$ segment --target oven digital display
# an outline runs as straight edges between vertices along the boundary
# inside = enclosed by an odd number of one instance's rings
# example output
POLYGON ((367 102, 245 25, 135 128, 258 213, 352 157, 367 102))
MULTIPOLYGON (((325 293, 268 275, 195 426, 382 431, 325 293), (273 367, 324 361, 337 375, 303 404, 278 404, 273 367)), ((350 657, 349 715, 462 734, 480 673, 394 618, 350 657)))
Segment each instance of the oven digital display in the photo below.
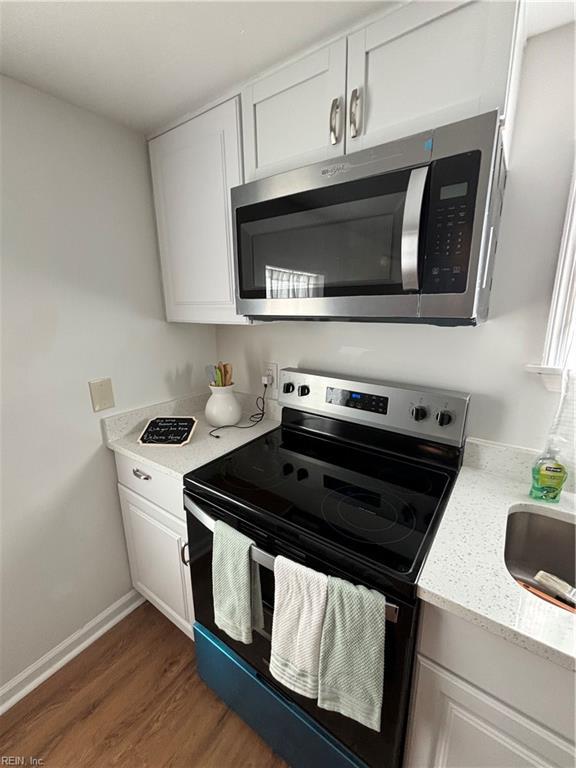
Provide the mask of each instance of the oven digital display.
POLYGON ((387 414, 389 398, 384 396, 365 393, 330 387, 326 388, 326 402, 335 405, 367 411, 383 415, 387 414))

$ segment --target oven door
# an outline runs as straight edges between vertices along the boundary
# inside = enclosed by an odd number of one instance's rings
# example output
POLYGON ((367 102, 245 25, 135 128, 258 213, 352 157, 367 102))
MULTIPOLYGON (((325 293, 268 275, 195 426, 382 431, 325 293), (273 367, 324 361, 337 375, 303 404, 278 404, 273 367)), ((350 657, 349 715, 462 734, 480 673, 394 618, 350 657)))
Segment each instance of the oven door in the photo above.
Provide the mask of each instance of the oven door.
MULTIPOLYGON (((422 222, 429 165, 377 173, 363 167, 364 175, 343 173, 343 180, 327 185, 314 186, 319 171, 316 165, 299 170, 298 177, 309 177, 309 189, 259 201, 258 185, 266 186, 270 180, 249 184, 257 201, 234 207, 237 265, 237 306, 240 313, 257 317, 383 318, 394 317, 417 318, 421 280, 422 222)), ((294 184, 286 183, 287 188, 304 186, 301 180, 294 184)))
POLYGON ((184 496, 187 515, 190 567, 196 620, 231 648, 253 668, 271 686, 303 709, 323 727, 369 766, 385 766, 389 768, 399 768, 401 764, 408 705, 417 616, 416 606, 392 600, 398 607, 387 612, 384 688, 381 729, 378 733, 340 714, 320 709, 315 702, 290 691, 273 678, 269 671, 274 600, 273 557, 279 554, 328 574, 378 588, 368 578, 354 579, 354 573, 344 573, 332 564, 328 554, 325 558, 307 551, 303 541, 289 542, 269 535, 231 512, 199 499, 187 491, 184 496), (214 624, 212 585, 212 530, 215 519, 220 519, 252 538, 258 546, 252 556, 260 570, 264 615, 264 630, 253 633, 253 642, 247 645, 233 640, 214 624))

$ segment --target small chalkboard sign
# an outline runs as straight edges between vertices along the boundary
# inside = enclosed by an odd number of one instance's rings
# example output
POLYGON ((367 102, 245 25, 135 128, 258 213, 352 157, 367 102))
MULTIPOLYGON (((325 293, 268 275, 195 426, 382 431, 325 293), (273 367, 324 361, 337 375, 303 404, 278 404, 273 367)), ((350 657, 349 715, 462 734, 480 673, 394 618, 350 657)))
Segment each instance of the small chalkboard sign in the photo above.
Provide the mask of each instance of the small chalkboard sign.
POLYGON ((158 417, 149 420, 138 441, 141 444, 167 445, 171 446, 180 445, 185 445, 189 443, 197 423, 196 419, 192 417, 158 417))

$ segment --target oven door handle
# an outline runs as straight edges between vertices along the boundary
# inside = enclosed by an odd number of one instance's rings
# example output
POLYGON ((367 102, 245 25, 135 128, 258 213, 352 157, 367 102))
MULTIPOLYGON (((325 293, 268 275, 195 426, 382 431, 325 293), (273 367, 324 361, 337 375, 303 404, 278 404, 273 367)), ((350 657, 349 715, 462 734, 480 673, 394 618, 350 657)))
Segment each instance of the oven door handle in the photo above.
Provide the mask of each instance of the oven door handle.
MULTIPOLYGON (((184 495, 184 507, 196 520, 213 533, 215 528, 215 520, 205 512, 188 497, 184 495)), ((251 557, 254 562, 270 570, 274 571, 274 565, 275 557, 252 544, 251 551, 251 557)), ((386 620, 392 623, 397 623, 399 610, 398 606, 387 602, 386 605, 386 620)))
MULTIPOLYGON (((213 533, 215 528, 215 520, 206 513, 186 496, 184 498, 184 505, 186 510, 195 517, 195 519, 213 533)), ((266 552, 252 545, 251 550, 251 557, 253 561, 272 571, 274 570, 274 557, 266 552)))
POLYGON ((405 291, 419 289, 419 274, 418 263, 420 223, 422 215, 424 192, 429 170, 429 166, 414 168, 410 174, 405 199, 401 239, 401 270, 402 286, 405 291))

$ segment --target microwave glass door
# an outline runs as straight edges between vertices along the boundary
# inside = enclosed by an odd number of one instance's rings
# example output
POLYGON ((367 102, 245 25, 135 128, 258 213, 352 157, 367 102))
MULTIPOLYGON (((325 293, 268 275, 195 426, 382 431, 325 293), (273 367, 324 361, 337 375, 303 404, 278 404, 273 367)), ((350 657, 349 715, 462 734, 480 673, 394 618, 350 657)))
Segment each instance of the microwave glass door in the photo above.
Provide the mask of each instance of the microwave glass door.
MULTIPOLYGON (((426 169, 408 169, 316 189, 241 207, 236 210, 237 219, 239 294, 242 299, 277 299, 400 294, 412 291, 417 285, 406 285, 405 277, 406 225, 414 181, 414 173, 420 173, 416 232, 417 236, 426 169)), ((412 263, 412 269, 417 271, 417 264, 412 263)))

